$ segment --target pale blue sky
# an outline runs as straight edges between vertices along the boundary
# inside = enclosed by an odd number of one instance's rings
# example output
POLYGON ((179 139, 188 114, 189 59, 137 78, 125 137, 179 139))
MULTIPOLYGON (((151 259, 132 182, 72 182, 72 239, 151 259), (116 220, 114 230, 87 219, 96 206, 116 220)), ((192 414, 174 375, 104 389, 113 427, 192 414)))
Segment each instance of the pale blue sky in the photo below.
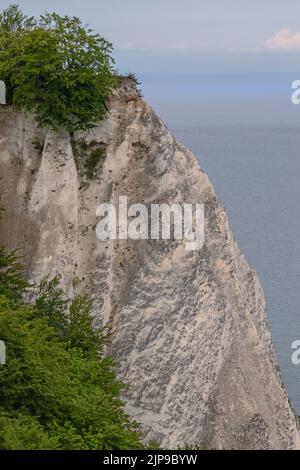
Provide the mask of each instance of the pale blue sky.
MULTIPOLYGON (((300 42, 300 0, 131 0, 19 0, 19 4, 25 13, 37 15, 45 10, 79 16, 114 44, 118 67, 122 72, 134 70, 138 73, 179 73, 183 71, 190 73, 199 73, 204 70, 209 73, 275 72, 295 71, 299 68, 300 42)), ((0 0, 1 9, 15 2, 0 0)))

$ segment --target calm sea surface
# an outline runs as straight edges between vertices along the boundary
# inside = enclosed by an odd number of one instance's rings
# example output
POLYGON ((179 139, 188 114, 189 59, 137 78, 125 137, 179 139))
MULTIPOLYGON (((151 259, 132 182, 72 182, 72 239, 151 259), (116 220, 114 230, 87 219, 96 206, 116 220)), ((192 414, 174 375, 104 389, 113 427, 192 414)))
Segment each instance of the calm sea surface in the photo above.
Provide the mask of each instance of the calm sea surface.
POLYGON ((300 338, 300 106, 291 105, 291 81, 300 77, 262 77, 258 78, 246 77, 165 77, 141 76, 143 94, 178 139, 195 153, 201 165, 208 174, 227 211, 232 229, 240 247, 245 253, 248 260, 258 273, 264 290, 268 308, 268 319, 278 359, 289 396, 300 416, 300 366, 293 365, 291 361, 292 350, 291 345, 293 341, 300 338))

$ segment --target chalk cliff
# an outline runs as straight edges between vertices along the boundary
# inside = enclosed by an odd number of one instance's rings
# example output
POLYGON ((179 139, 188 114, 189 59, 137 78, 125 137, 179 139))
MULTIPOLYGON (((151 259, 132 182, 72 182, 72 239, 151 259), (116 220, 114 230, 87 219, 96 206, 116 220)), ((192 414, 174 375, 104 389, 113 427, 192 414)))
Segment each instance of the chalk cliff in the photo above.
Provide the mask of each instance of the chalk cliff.
POLYGON ((5 209, 0 225, 0 242, 10 248, 19 248, 24 257, 30 280, 38 281, 46 275, 61 274, 65 291, 69 296, 84 290, 94 298, 97 325, 108 325, 111 331, 110 351, 116 358, 119 376, 130 385, 126 394, 127 412, 141 423, 147 439, 157 439, 164 448, 175 448, 186 443, 212 448, 258 449, 280 448, 289 449, 298 445, 298 432, 296 420, 280 377, 267 324, 264 297, 256 274, 250 267, 234 241, 225 212, 207 176, 200 167, 194 155, 175 140, 167 128, 138 94, 132 81, 125 78, 108 103, 109 111, 105 120, 89 133, 70 135, 38 130, 33 119, 24 116, 8 106, 0 107, 0 207, 5 209), (138 202, 148 204, 166 202, 204 203, 205 209, 205 245, 200 251, 186 251, 181 241, 130 240, 99 242, 95 232, 97 206, 102 202, 118 203, 119 195, 128 197, 128 204, 138 202))

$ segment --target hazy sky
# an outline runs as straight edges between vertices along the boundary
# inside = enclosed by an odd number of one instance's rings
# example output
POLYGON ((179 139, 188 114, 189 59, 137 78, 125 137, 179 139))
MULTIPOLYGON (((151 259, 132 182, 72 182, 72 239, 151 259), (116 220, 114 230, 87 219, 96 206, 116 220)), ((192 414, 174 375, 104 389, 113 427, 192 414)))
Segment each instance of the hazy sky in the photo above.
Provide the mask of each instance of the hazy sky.
MULTIPOLYGON (((128 71, 161 73, 200 72, 204 70, 208 73, 215 72, 280 72, 300 70, 300 0, 106 0, 19 0, 19 4, 25 13, 37 15, 45 10, 79 16, 114 44, 118 68, 123 72, 128 71)), ((15 2, 0 0, 1 9, 15 2)))

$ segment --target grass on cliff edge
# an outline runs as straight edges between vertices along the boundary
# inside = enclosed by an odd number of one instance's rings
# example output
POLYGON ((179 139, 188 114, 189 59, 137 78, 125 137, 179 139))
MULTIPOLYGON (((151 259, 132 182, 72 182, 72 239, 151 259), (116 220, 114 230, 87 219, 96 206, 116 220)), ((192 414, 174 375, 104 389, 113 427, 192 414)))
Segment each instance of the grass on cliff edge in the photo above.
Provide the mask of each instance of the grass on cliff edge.
POLYGON ((95 449, 99 450, 124 449, 143 449, 139 426, 130 420, 124 411, 124 404, 120 397, 124 386, 116 377, 112 358, 102 354, 106 338, 104 331, 92 329, 91 304, 88 298, 81 296, 74 298, 68 308, 59 284, 59 279, 45 280, 40 285, 37 299, 34 305, 28 305, 21 300, 26 285, 22 267, 15 253, 9 253, 0 247, 0 339, 5 342, 7 354, 5 365, 0 365, 0 449, 26 450, 31 449, 95 449))

